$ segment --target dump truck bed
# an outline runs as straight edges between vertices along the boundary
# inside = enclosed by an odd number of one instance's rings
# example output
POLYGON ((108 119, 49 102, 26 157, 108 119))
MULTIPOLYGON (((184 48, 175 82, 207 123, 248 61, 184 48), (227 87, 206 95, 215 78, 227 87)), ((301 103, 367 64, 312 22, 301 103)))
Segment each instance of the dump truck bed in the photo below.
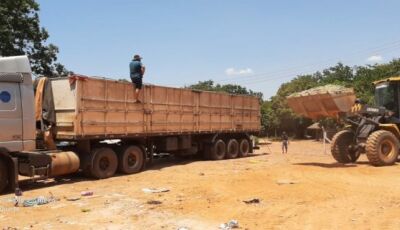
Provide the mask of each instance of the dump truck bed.
POLYGON ((260 129, 260 109, 258 97, 228 94, 179 88, 166 87, 153 85, 144 85, 139 98, 142 103, 134 103, 132 83, 99 78, 81 78, 68 78, 52 79, 51 83, 53 91, 57 125, 56 139, 63 140, 97 138, 119 138, 144 136, 207 133, 220 132, 240 132, 257 133, 260 129))

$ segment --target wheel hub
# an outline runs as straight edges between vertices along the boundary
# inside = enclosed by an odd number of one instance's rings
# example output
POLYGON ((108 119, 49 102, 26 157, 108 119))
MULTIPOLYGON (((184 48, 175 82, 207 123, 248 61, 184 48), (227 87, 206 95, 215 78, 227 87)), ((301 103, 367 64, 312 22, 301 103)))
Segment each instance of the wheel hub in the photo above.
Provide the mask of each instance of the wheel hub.
POLYGON ((110 163, 108 159, 109 158, 104 157, 102 158, 101 159, 99 165, 101 170, 105 171, 109 167, 110 163))
POLYGON ((128 166, 129 166, 131 167, 135 165, 137 161, 135 154, 131 153, 131 155, 130 153, 127 160, 128 166))

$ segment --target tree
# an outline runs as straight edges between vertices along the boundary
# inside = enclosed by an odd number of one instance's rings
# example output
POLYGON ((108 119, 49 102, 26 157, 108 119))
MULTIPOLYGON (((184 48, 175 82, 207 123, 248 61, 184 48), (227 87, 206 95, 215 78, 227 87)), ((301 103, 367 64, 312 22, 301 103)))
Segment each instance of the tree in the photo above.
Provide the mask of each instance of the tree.
POLYGON ((52 44, 46 44, 49 35, 45 28, 40 27, 39 14, 39 4, 34 1, 36 0, 2 0, 0 3, 0 55, 3 56, 28 55, 31 62, 31 66, 34 73, 38 75, 44 75, 49 77, 53 77, 59 75, 65 75, 69 73, 61 63, 56 63, 57 58, 57 54, 59 51, 58 47, 52 44))
MULTIPOLYGON (((374 104, 374 86, 372 83, 377 80, 394 76, 400 76, 400 59, 396 59, 386 64, 381 64, 362 66, 349 67, 340 63, 334 66, 313 74, 298 76, 289 82, 283 83, 278 90, 276 95, 264 102, 262 108, 265 112, 265 117, 262 117, 268 133, 273 135, 285 131, 294 134, 298 137, 302 137, 306 128, 311 124, 312 120, 295 115, 286 103, 286 97, 293 93, 328 84, 336 84, 354 88, 357 97, 361 99, 365 102, 372 105, 374 104)), ((319 121, 328 126, 335 126, 335 120, 324 118, 319 121)))
POLYGON ((186 86, 186 88, 189 88, 198 90, 211 91, 226 92, 231 94, 248 95, 256 96, 260 98, 262 101, 263 94, 260 92, 255 92, 244 87, 239 85, 229 84, 224 85, 218 84, 215 85, 213 80, 209 80, 205 81, 200 81, 196 84, 186 86))

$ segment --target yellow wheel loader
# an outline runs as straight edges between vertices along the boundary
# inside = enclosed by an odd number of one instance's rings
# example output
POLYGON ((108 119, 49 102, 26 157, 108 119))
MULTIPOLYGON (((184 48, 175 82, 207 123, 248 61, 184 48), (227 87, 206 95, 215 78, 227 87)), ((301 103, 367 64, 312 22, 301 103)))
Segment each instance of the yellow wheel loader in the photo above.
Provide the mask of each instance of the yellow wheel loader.
POLYGON ((364 104, 360 101, 356 101, 355 105, 351 109, 343 118, 348 125, 346 129, 335 134, 332 140, 331 147, 331 151, 332 155, 337 162, 344 163, 348 163, 355 162, 359 158, 360 154, 365 153, 370 163, 375 166, 384 166, 394 164, 398 159, 400 143, 400 133, 399 129, 400 125, 399 103, 400 97, 400 76, 385 79, 374 82, 375 88, 375 106, 371 106, 364 104))

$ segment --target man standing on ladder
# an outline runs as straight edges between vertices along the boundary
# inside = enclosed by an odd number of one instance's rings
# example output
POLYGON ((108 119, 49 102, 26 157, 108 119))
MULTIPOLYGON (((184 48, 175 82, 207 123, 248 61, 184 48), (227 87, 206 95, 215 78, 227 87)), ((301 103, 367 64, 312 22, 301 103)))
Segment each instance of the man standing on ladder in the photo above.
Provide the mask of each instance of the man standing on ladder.
POLYGON ((130 77, 133 84, 134 90, 134 103, 141 103, 141 102, 138 98, 143 84, 142 81, 145 71, 145 67, 141 62, 142 57, 139 56, 141 55, 136 54, 133 58, 129 65, 130 71, 130 77))

